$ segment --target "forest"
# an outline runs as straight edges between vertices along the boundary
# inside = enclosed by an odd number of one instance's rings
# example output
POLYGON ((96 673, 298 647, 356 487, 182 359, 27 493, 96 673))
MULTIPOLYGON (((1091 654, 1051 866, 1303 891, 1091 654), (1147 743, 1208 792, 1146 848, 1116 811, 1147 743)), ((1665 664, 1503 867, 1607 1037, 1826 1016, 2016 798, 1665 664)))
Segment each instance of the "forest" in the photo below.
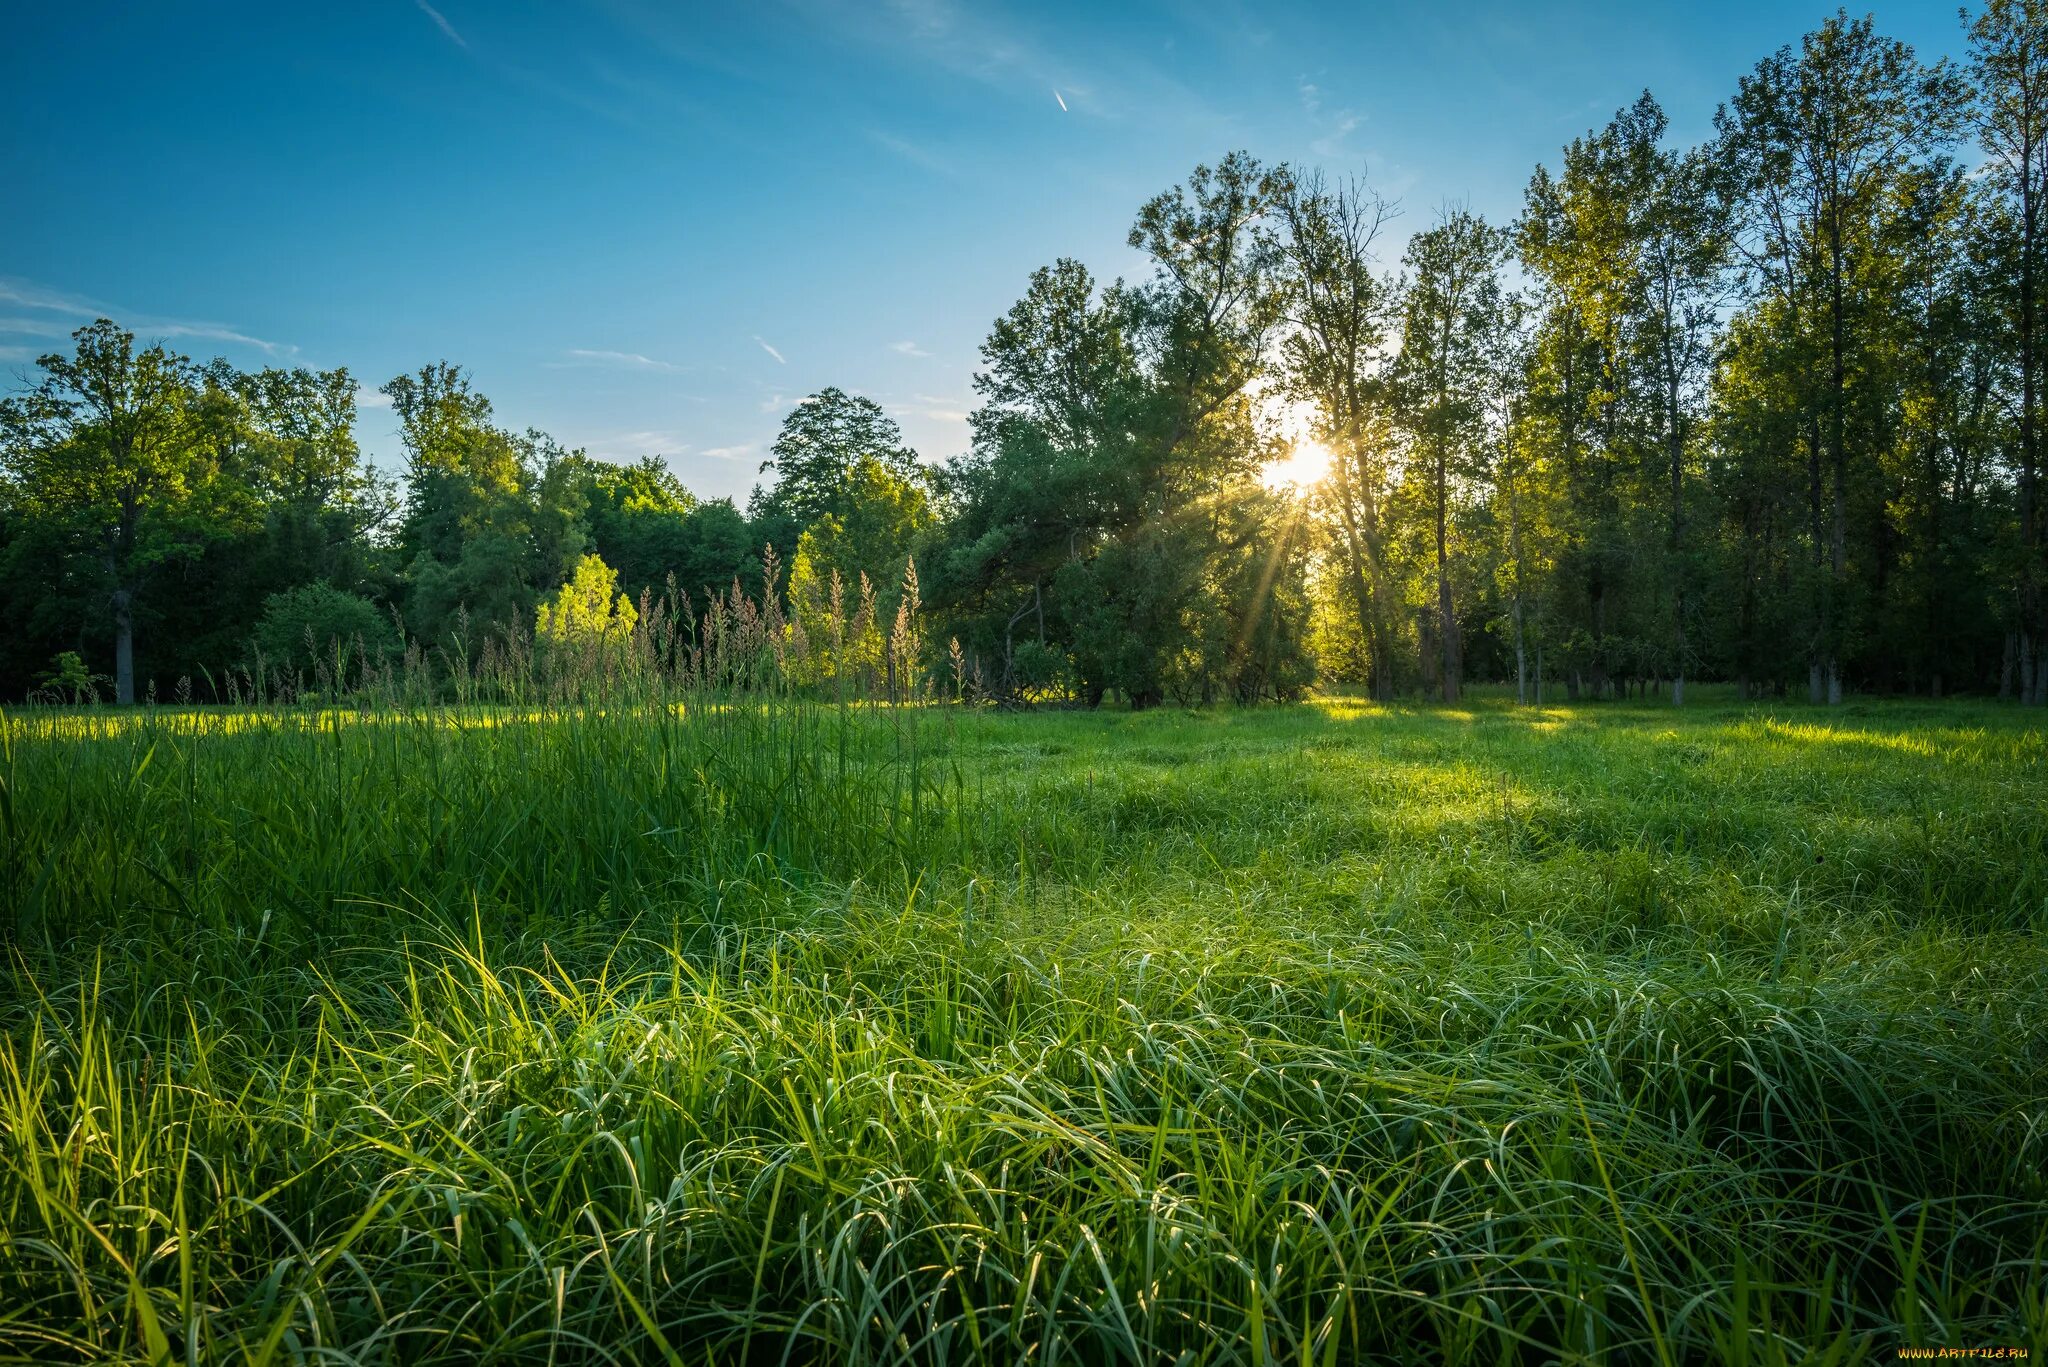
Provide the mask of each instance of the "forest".
POLYGON ((1740 696, 1839 703, 1847 692, 2048 699, 2048 535, 2040 505, 2048 59, 2031 6, 1999 0, 1967 22, 1967 60, 1924 62, 1868 19, 1838 14, 1740 79, 1700 146, 1675 146, 1649 92, 1533 170, 1514 221, 1390 203, 1363 181, 1231 153, 1139 207, 1128 238, 1153 264, 1147 279, 1102 281, 1071 257, 1037 270, 982 345, 970 450, 939 462, 911 450, 877 402, 828 387, 791 410, 748 504, 694 497, 657 457, 622 466, 501 425, 465 370, 439 361, 379 385, 403 436, 403 470, 378 470, 358 448, 360 381, 347 371, 200 364, 103 318, 37 364, 0 405, 0 692, 13 698, 198 699, 344 685, 406 656, 459 661, 520 638, 625 629, 654 610, 694 623, 712 595, 773 590, 799 623, 838 594, 885 637, 912 578, 922 610, 923 670, 997 703, 1182 704, 1296 698, 1312 687, 1454 701, 1468 682, 1506 682, 1527 702, 1655 695, 1680 703, 1690 682, 1732 683, 1740 696), (1416 230, 1390 260, 1393 227, 1406 217, 1416 230))

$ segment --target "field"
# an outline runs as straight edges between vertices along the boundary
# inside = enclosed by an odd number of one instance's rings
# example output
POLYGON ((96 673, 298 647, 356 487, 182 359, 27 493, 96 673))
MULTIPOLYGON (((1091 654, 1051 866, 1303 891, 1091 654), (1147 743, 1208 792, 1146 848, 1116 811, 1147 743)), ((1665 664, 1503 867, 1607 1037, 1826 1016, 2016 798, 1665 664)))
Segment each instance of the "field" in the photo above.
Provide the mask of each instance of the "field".
POLYGON ((1015 1362, 1890 1361, 1902 1346, 2048 1346, 2048 749, 2035 717, 1987 704, 1742 705, 1709 693, 1698 705, 1380 707, 1341 700, 1244 712, 1040 714, 771 702, 726 707, 28 712, 5 719, 0 998, 0 1354, 41 1361, 1015 1362))

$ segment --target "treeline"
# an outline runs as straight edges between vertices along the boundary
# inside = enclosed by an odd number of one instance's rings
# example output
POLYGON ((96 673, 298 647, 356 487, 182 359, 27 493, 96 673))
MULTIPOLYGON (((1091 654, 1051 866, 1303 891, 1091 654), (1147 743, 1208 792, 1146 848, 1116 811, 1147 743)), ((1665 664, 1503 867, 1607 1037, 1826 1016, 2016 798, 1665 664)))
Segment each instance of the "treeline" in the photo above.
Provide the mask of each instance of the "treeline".
POLYGON ((411 648, 454 660, 496 638, 628 631, 651 609, 682 623, 735 582, 796 636, 826 621, 884 638, 921 587, 925 667, 989 698, 1206 702, 1294 696, 1315 681, 1455 699, 1465 679, 1511 680, 1523 697, 1599 697, 1727 679, 1749 694, 1984 691, 2039 704, 2048 693, 2047 557, 2039 502, 2043 216, 2048 197, 2048 0, 1996 0, 1967 25, 1968 59, 1928 64, 1866 20, 1839 15, 1743 77, 1703 146, 1676 148, 1649 93, 1534 173, 1513 223, 1446 208, 1389 263, 1376 250, 1396 210, 1365 186, 1233 154, 1142 207, 1128 239, 1156 264, 1149 280, 1101 283, 1071 259, 1040 270, 983 344, 971 452, 940 467, 920 462, 874 402, 830 388, 792 410, 748 508, 693 498, 657 460, 623 467, 501 428, 462 372, 443 363, 385 384, 406 444, 402 481, 371 472, 353 439, 355 383, 347 373, 199 366, 100 321, 0 410, 0 689, 112 694, 209 688, 225 669, 313 667, 340 643, 364 658, 411 648), (1284 412, 1329 463, 1306 491, 1270 487, 1261 476, 1288 453, 1284 412))

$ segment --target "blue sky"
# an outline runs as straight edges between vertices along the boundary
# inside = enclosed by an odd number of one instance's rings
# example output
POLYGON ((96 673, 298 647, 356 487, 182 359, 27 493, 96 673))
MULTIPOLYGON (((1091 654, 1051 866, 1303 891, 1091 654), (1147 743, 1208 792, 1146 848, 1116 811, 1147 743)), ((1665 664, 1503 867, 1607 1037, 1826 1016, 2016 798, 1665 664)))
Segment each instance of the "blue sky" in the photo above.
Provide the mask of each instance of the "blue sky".
MULTIPOLYGON (((0 49, 0 387, 22 383, 31 359, 98 312, 197 356, 349 367, 368 387, 435 358, 467 365, 509 426, 536 426, 612 459, 660 453, 701 494, 744 495, 788 405, 830 383, 882 401, 929 460, 964 449, 977 344, 1037 266, 1071 254, 1105 277, 1144 269, 1122 240, 1141 201, 1229 149, 1367 178, 1404 208, 1391 245, 1455 200, 1498 219, 1513 216, 1531 168, 1648 86, 1686 141, 1706 135, 1714 108, 1758 58, 1819 23, 1826 4, 1720 3, 1008 4, 947 0, 699 6, 618 0, 310 0, 306 3, 80 3, 14 6, 0 49)), ((1880 7, 1879 25, 1931 56, 1961 49, 1953 2, 1880 7)), ((364 408, 363 445, 387 465, 398 455, 389 409, 364 408)))

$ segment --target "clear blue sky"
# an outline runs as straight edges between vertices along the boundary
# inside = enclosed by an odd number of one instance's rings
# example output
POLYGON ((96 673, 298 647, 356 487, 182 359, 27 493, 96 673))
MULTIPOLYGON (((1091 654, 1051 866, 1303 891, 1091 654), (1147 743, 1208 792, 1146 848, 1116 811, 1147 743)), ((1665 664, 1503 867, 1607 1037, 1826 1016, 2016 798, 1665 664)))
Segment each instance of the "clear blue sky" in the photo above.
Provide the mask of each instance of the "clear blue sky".
MULTIPOLYGON (((468 366, 509 426, 535 425, 609 458, 659 453, 700 493, 743 495, 790 402, 828 383, 867 393, 889 408, 927 459, 964 449, 977 344, 1035 266, 1072 254, 1105 276, 1142 270, 1122 239, 1141 201, 1231 148, 1369 179, 1403 204, 1400 237, 1454 200, 1501 219, 1514 214, 1531 168, 1648 86, 1687 140, 1700 137, 1743 71, 1832 12, 1824 3, 1456 3, 1131 5, 915 0, 868 4, 666 5, 629 0, 376 0, 99 4, 13 5, 0 30, 0 386, 11 387, 77 323, 99 311, 199 357, 347 366, 368 386, 440 357, 468 366)), ((1876 12, 1881 26, 1931 56, 1961 49, 1954 3, 1894 0, 1876 12)), ((398 455, 389 409, 364 408, 363 444, 387 465, 398 455)))

